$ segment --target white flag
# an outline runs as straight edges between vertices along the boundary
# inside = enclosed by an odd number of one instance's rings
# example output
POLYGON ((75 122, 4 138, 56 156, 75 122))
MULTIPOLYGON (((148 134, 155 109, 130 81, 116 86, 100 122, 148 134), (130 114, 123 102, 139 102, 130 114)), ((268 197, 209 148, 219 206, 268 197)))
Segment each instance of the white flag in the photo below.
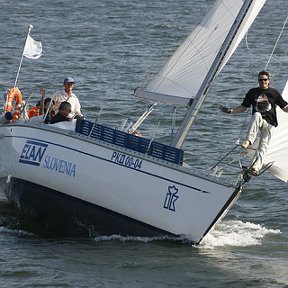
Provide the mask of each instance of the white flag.
POLYGON ((42 43, 38 41, 35 41, 29 34, 28 36, 25 45, 23 55, 24 56, 27 58, 32 59, 37 59, 41 57, 42 55, 42 43))

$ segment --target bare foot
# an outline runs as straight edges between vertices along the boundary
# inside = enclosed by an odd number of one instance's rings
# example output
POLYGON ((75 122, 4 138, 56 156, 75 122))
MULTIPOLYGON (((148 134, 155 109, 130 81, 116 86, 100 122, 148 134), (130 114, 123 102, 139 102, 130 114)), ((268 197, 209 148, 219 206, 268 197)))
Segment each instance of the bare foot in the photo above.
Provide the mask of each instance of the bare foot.
POLYGON ((249 140, 245 140, 242 144, 241 146, 245 149, 249 147, 250 143, 251 144, 249 140))

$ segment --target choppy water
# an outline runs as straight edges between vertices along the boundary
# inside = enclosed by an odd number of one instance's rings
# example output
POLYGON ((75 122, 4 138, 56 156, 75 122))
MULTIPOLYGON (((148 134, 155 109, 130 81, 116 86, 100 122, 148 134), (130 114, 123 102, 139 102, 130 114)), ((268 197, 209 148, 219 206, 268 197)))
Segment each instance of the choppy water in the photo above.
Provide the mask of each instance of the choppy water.
MULTIPOLYGON (((287 226, 288 206, 288 189, 286 184, 274 179, 268 173, 248 184, 237 203, 217 228, 205 239, 200 247, 196 248, 167 239, 108 237, 92 239, 62 239, 39 236, 31 223, 24 222, 20 214, 7 201, 4 195, 0 193, 0 282, 2 287, 240 287, 288 287, 287 264, 288 260, 288 230, 287 226)), ((36 103, 40 86, 45 86, 49 94, 62 88, 63 77, 70 75, 76 79, 75 92, 81 100, 84 114, 93 120, 102 105, 101 122, 118 125, 119 120, 128 117, 133 121, 149 104, 132 97, 134 88, 142 84, 146 76, 164 61, 162 55, 168 55, 192 26, 199 22, 204 11, 214 1, 210 0, 176 1, 168 0, 148 1, 130 0, 76 1, 42 0, 16 1, 0 0, 0 34, 1 38, 0 53, 0 90, 4 94, 5 89, 13 86, 27 32, 27 24, 33 24, 32 37, 43 43, 44 56, 36 61, 24 59, 18 83, 26 98, 32 93, 36 103)), ((185 162, 205 171, 234 145, 246 115, 233 117, 219 113, 216 103, 231 106, 239 104, 245 92, 255 84, 257 72, 264 68, 286 18, 288 10, 288 0, 268 0, 247 37, 248 46, 243 42, 217 80, 191 132, 186 144, 187 152, 185 162)), ((287 78, 288 59, 287 54, 288 32, 286 27, 268 67, 274 75, 273 86, 282 91, 287 78)), ((158 109, 142 128, 143 133, 152 135, 160 119, 161 125, 156 137, 163 138, 170 130, 170 108, 163 107, 158 109)))

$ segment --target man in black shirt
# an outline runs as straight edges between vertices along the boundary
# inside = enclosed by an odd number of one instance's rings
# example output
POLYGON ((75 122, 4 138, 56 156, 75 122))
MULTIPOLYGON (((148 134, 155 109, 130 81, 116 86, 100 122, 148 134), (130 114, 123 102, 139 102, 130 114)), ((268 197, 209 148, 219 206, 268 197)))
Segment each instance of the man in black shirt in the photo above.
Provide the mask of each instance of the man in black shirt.
POLYGON ((268 145, 271 139, 271 130, 278 125, 276 111, 277 104, 284 112, 288 112, 288 104, 277 90, 270 87, 270 73, 264 69, 258 73, 258 80, 259 86, 249 90, 240 106, 233 108, 222 107, 222 111, 233 114, 241 113, 252 106, 252 116, 246 138, 242 145, 245 149, 252 145, 256 139, 257 134, 260 130, 261 135, 256 153, 256 159, 252 162, 254 163, 250 170, 252 174, 257 176, 264 162, 264 157, 266 153, 268 145))

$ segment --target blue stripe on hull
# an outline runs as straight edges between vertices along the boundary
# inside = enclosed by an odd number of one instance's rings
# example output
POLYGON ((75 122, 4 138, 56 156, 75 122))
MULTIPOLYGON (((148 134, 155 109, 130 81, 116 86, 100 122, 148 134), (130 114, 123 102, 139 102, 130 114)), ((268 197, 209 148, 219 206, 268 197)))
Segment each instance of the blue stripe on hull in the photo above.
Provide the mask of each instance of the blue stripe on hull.
POLYGON ((15 205, 35 224, 42 230, 55 236, 90 237, 94 237, 102 235, 113 235, 113 234, 125 236, 145 236, 149 237, 154 236, 172 235, 172 234, 107 209, 87 202, 39 185, 16 178, 12 178, 8 184, 2 179, 3 187, 5 187, 5 193, 8 199, 15 205))

